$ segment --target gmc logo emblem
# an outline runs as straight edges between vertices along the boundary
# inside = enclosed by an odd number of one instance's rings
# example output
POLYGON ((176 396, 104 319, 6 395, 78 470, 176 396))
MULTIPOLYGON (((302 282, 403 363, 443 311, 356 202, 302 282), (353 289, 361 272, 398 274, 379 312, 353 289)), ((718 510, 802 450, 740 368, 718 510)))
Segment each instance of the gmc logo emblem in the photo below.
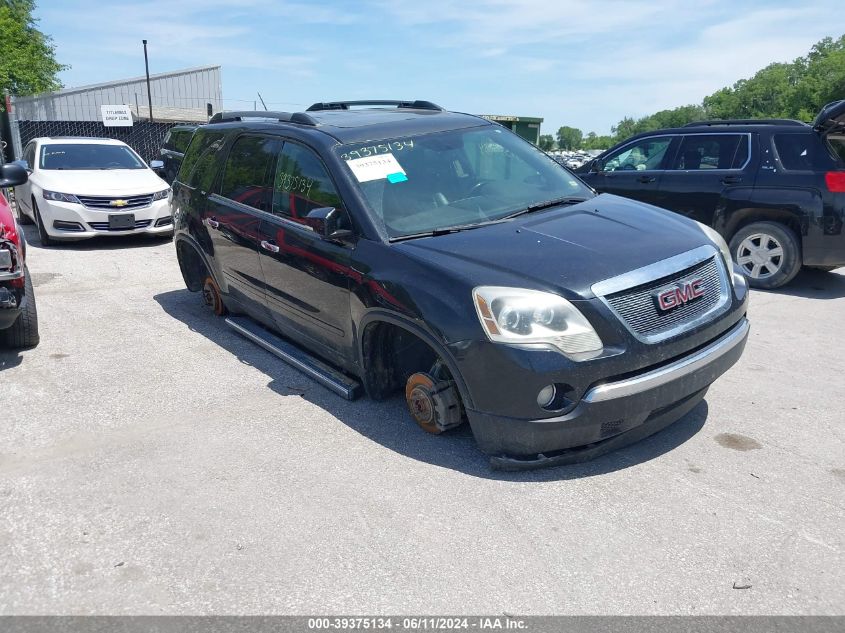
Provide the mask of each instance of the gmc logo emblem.
POLYGON ((663 289, 654 295, 658 308, 664 312, 681 306, 689 302, 702 297, 705 293, 704 280, 700 278, 694 280, 686 281, 669 288, 663 289))

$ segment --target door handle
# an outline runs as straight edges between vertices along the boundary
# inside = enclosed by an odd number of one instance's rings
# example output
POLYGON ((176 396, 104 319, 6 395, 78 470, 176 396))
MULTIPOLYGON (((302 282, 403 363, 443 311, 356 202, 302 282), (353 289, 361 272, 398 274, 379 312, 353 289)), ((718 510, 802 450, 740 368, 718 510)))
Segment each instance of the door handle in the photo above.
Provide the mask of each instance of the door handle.
POLYGON ((273 253, 277 253, 280 251, 280 247, 276 244, 271 241, 264 240, 260 242, 261 248, 268 251, 273 253))
POLYGON ((655 182, 656 178, 655 177, 643 175, 638 178, 637 181, 645 184, 655 182))
POLYGON ((721 179, 721 183, 726 184, 734 184, 739 183, 743 180, 741 176, 726 176, 721 179))
POLYGON ((214 218, 208 218, 206 221, 208 226, 211 228, 216 229, 219 227, 219 222, 214 218))

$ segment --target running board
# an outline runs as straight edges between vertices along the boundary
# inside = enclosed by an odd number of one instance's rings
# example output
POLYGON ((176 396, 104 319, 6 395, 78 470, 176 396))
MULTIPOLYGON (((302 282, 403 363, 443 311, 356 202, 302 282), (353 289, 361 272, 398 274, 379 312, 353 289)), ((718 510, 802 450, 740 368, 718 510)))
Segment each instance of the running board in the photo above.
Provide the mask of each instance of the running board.
POLYGON ((239 317, 233 316, 225 319, 226 323, 238 333, 270 352, 319 383, 335 393, 348 400, 354 400, 361 395, 362 388, 359 382, 322 362, 316 359, 306 352, 269 331, 248 317, 239 317))

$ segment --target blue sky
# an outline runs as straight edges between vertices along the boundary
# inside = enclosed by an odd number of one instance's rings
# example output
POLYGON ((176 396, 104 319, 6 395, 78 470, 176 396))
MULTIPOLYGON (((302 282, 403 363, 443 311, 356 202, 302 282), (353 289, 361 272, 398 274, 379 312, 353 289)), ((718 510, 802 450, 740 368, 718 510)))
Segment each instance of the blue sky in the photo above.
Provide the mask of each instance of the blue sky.
POLYGON ((700 101, 706 95, 775 61, 788 61, 805 53, 819 38, 845 34, 845 17, 841 0, 796 2, 729 0, 667 1, 476 0, 461 3, 442 0, 372 0, 311 2, 278 0, 63 0, 40 2, 36 11, 42 30, 55 38, 58 60, 72 66, 60 78, 69 87, 143 75, 142 39, 148 39, 151 73, 212 64, 222 64, 224 106, 228 109, 250 107, 259 90, 271 109, 296 110, 317 101, 370 98, 429 99, 451 110, 490 114, 512 114, 544 117, 543 131, 550 134, 562 124, 606 134, 624 115, 642 116, 658 110, 700 101))

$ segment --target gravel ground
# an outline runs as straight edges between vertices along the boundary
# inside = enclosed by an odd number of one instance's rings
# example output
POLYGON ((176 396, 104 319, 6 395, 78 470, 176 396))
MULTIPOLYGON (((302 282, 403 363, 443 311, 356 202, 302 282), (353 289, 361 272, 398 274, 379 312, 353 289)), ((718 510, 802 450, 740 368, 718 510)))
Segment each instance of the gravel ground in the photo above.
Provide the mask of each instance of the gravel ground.
POLYGON ((232 332, 183 287, 171 242, 118 238, 43 250, 32 230, 27 231, 43 340, 35 350, 0 353, 0 614, 512 613, 537 614, 845 614, 845 429, 845 336, 845 269, 832 273, 805 272, 786 290, 752 294, 752 332, 743 360, 711 388, 705 402, 659 435, 587 464, 518 474, 493 472, 465 429, 435 438, 414 427, 400 400, 345 402, 232 332))

